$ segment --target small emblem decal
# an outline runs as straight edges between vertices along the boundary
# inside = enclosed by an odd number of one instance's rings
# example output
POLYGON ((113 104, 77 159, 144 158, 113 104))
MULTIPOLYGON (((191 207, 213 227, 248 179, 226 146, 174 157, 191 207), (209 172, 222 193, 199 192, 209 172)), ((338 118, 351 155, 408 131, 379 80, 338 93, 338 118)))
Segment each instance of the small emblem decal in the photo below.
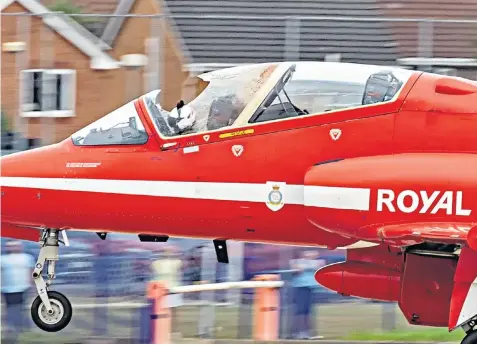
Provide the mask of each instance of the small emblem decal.
POLYGON ((210 135, 204 135, 203 138, 206 142, 208 142, 210 138, 210 135))
POLYGON ((336 141, 337 140, 340 138, 341 134, 342 133, 340 129, 331 129, 330 131, 330 135, 332 139, 336 141))
POLYGON ((232 147, 232 151, 235 156, 238 157, 242 154, 244 149, 242 145, 233 145, 232 147))
POLYGON ((281 209, 284 205, 284 200, 283 191, 285 184, 286 183, 280 182, 267 182, 267 188, 268 194, 266 204, 269 209, 273 211, 277 211, 281 209))

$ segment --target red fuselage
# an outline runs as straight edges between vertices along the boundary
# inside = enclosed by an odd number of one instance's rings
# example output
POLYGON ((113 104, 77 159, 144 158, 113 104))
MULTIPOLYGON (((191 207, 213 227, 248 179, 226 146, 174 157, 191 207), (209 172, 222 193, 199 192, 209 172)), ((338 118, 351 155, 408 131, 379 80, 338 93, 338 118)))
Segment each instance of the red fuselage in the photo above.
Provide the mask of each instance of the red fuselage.
MULTIPOLYGON (((157 135, 140 98, 134 103, 150 138, 145 145, 78 147, 69 138, 59 144, 2 157, 2 222, 6 228, 12 224, 104 231, 159 234, 179 237, 220 238, 248 241, 327 246, 331 248, 348 245, 362 239, 380 242, 382 238, 377 225, 441 221, 469 224, 477 222, 477 154, 477 86, 468 82, 416 72, 407 82, 396 101, 371 106, 248 126, 244 128, 226 128, 207 134, 165 139, 157 135), (340 195, 327 195, 323 187, 368 188, 364 209, 340 205, 340 195), (267 207, 268 196, 273 187, 266 182, 282 182, 283 205, 278 211, 267 207), (377 201, 379 190, 387 190, 386 203, 378 210, 377 201), (399 193, 404 191, 415 193, 398 201, 399 193), (451 200, 440 200, 445 192, 451 195, 451 200), (341 131, 337 140, 335 133, 337 129, 341 131), (329 206, 327 198, 335 199, 329 206)), ((344 197, 355 199, 355 193, 344 197)))

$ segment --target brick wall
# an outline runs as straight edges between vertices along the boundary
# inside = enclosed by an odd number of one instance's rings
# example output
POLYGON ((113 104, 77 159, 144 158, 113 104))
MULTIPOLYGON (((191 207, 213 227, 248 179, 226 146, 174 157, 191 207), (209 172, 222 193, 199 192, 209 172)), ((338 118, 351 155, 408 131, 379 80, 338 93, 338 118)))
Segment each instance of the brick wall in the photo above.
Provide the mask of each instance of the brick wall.
MULTIPOLYGON (((123 69, 97 71, 90 69, 90 58, 83 53, 57 33, 49 30, 51 46, 46 45, 41 39, 44 35, 45 26, 40 18, 31 16, 30 44, 27 48, 27 68, 64 68, 76 70, 76 108, 74 117, 50 119, 33 118, 25 119, 26 131, 25 135, 31 138, 45 137, 46 132, 54 143, 66 138, 79 129, 98 119, 126 102, 131 90, 131 80, 126 80, 132 76, 123 69), (49 61, 41 61, 47 56, 53 56, 49 61)), ((2 52, 2 85, 1 90, 2 106, 8 117, 9 123, 13 125, 13 117, 18 115, 19 77, 16 67, 16 59, 15 54, 2 52)), ((113 57, 119 58, 120 55, 128 53, 144 53, 144 46, 145 38, 149 36, 148 24, 138 25, 126 21, 125 26, 121 32, 114 50, 110 52, 113 57)), ((185 77, 181 70, 181 60, 176 52, 171 49, 172 44, 169 36, 164 69, 165 73, 162 85, 169 85, 165 103, 174 104, 180 96, 180 86, 185 77)), ((1 29, 1 39, 3 43, 21 40, 17 33, 18 21, 26 17, 12 16, 2 16, 1 29)), ((137 75, 133 82, 137 87, 137 96, 143 92, 143 75, 137 75)), ((17 3, 14 3, 2 11, 7 13, 27 11, 17 3)), ((140 5, 149 1, 139 0, 140 5)), ((148 8, 139 8, 143 11, 148 8)))

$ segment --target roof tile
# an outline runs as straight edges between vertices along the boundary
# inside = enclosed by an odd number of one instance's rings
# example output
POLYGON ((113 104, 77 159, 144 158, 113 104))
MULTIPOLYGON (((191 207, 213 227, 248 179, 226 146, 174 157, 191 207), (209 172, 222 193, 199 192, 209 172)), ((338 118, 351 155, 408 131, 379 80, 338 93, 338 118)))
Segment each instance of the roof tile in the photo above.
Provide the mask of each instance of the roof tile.
MULTIPOLYGON (((403 18, 421 18, 455 20, 476 20, 476 23, 445 23, 439 22, 433 23, 432 31, 430 38, 424 38, 428 44, 431 43, 429 51, 430 56, 442 58, 472 58, 477 56, 476 40, 477 28, 477 0, 440 0, 436 1, 422 0, 377 0, 381 6, 385 16, 398 19, 403 18)), ((391 23, 394 32, 394 36, 399 45, 399 53, 400 57, 413 57, 420 56, 419 47, 419 24, 416 22, 412 23, 396 22, 391 23)))
POLYGON ((322 60, 326 54, 341 53, 342 62, 350 62, 380 64, 393 64, 398 57, 391 29, 387 23, 380 22, 317 20, 309 17, 328 16, 379 17, 379 4, 374 0, 281 0, 278 7, 276 0, 167 0, 166 4, 195 63, 250 63, 268 61, 281 61, 289 59, 291 55, 286 54, 286 40, 287 22, 283 17, 303 17, 304 19, 289 22, 291 40, 290 45, 293 50, 298 50, 298 60, 322 60), (299 36, 299 47, 296 43, 299 36))

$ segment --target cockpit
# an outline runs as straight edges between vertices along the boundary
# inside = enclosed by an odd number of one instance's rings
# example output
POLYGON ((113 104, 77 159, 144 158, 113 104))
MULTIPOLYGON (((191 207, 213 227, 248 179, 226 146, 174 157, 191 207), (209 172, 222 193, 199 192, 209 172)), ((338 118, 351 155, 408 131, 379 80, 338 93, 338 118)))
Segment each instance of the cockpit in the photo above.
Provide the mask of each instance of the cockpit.
POLYGON ((72 135, 72 140, 75 145, 80 146, 120 145, 131 145, 146 144, 148 137, 145 128, 134 106, 134 101, 131 101, 96 121, 78 131, 72 135))
MULTIPOLYGON (((184 89, 184 97, 178 101, 173 109, 164 109, 160 103, 161 90, 154 90, 140 97, 157 132, 164 138, 207 132, 227 127, 242 127, 254 123, 262 123, 304 116, 322 115, 330 112, 373 105, 394 100, 413 72, 404 69, 342 63, 314 62, 283 62, 248 65, 224 69, 202 74, 192 79, 202 87, 190 86, 194 92, 184 89)), ((147 134, 132 101, 74 134, 72 138, 76 145, 140 144, 147 142, 147 134)))
POLYGON ((249 66, 231 68, 199 75, 200 80, 206 83, 206 88, 186 104, 179 102, 176 107, 170 111, 163 109, 159 102, 160 90, 152 91, 144 96, 144 101, 157 129, 162 136, 167 137, 210 131, 233 125, 235 121, 244 110, 256 97, 257 92, 261 90, 275 70, 278 64, 260 64, 249 66))

